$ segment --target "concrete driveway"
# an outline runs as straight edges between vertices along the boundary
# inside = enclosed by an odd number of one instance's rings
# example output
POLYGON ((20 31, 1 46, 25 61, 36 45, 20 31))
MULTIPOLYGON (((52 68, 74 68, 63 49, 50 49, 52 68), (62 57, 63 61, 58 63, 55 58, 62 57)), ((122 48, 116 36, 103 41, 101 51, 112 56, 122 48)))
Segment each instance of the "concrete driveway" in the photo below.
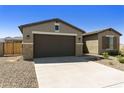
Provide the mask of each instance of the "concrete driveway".
POLYGON ((93 88, 110 87, 124 87, 124 72, 121 71, 113 68, 108 67, 98 63, 96 63, 92 61, 87 60, 87 58, 83 57, 58 57, 54 58, 45 58, 35 59, 36 64, 35 65, 36 72, 39 84, 39 87, 44 88, 93 88))

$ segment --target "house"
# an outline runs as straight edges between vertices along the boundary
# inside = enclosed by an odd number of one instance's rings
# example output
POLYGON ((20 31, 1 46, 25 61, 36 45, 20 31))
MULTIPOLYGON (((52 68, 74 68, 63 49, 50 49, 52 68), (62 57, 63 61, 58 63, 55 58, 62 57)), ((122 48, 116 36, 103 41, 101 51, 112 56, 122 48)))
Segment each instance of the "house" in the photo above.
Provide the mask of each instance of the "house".
POLYGON ((111 44, 110 49, 115 49, 115 46, 112 45, 117 45, 115 50, 119 50, 119 39, 121 34, 113 29, 111 28, 96 32, 88 33, 87 33, 83 30, 69 23, 57 18, 53 19, 38 22, 26 24, 19 26, 19 28, 21 31, 23 35, 23 55, 24 59, 30 59, 43 57, 47 57, 66 56, 80 56, 84 54, 86 52, 90 53, 94 53, 98 54, 109 48, 107 42, 107 46, 105 42, 107 39, 109 43, 109 40, 111 40, 111 44), (112 37, 116 37, 116 43, 112 41, 115 40, 115 38, 111 38, 112 37), (108 37, 103 40, 101 39, 104 39, 100 37, 108 37), (104 46, 103 46, 103 41, 105 46, 104 46), (102 50, 103 47, 105 48, 102 50), (86 51, 83 50, 88 50, 86 51), (109 36, 110 38, 108 38, 109 36))

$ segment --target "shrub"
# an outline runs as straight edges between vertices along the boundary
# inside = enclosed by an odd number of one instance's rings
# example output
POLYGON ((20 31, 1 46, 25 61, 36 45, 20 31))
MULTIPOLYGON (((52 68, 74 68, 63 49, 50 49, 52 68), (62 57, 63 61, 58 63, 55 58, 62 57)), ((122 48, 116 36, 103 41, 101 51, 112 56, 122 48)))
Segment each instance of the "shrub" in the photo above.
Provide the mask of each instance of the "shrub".
POLYGON ((121 47, 120 50, 121 55, 124 56, 124 47, 121 47))
POLYGON ((124 52, 120 51, 119 55, 124 56, 124 52))
POLYGON ((114 56, 119 54, 119 51, 117 50, 108 50, 108 52, 107 50, 108 54, 114 56))
POLYGON ((104 59, 108 59, 109 57, 109 56, 108 52, 103 52, 102 54, 104 58, 104 59))
POLYGON ((124 63, 124 57, 120 55, 117 57, 119 62, 122 63, 124 63))

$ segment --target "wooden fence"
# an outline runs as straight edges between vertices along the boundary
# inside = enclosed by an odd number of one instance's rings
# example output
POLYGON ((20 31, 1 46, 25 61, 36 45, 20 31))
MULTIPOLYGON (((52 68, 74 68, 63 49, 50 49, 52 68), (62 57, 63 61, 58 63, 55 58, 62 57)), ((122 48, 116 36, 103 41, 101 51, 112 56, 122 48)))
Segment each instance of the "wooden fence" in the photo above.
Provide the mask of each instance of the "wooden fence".
POLYGON ((4 45, 4 56, 11 55, 21 55, 22 53, 22 43, 19 41, 13 41, 11 42, 5 42, 4 45))

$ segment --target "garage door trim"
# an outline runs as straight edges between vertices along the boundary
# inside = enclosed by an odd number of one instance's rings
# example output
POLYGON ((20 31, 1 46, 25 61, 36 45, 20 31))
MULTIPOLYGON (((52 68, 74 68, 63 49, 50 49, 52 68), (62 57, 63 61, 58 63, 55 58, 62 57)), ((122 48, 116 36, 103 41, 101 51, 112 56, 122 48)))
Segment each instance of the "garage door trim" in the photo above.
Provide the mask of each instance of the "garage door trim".
POLYGON ((42 32, 36 31, 32 31, 32 34, 40 34, 53 35, 59 35, 72 36, 77 36, 77 34, 64 33, 60 33, 52 32, 42 32))

